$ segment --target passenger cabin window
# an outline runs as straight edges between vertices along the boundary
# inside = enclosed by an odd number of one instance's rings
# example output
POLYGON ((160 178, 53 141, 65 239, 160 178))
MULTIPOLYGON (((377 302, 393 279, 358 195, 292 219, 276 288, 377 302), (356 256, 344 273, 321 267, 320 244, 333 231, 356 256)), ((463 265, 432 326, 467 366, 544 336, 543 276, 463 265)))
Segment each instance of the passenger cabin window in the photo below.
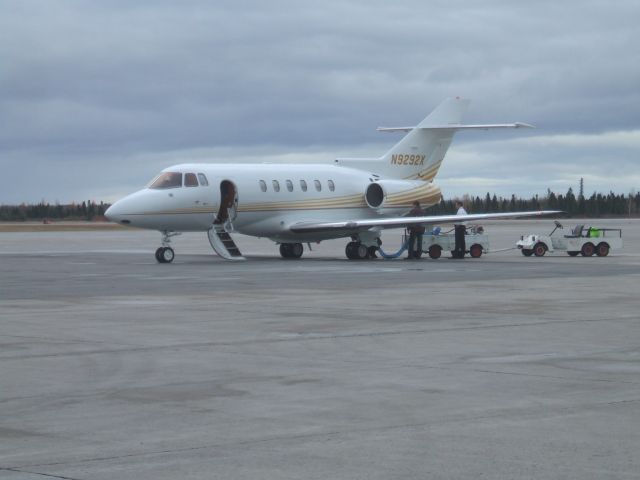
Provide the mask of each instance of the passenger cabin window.
POLYGON ((198 177, 201 186, 208 186, 208 181, 204 173, 198 173, 198 177))
POLYGON ((305 180, 300 180, 300 186, 302 191, 305 192, 307 191, 307 184, 305 180))
POLYGON ((275 192, 279 192, 280 190, 280 186, 278 181, 276 180, 272 180, 272 182, 273 188, 275 192))
POLYGON ((178 188, 182 186, 182 173, 176 172, 162 172, 149 186, 150 189, 161 189, 178 188))
POLYGON ((286 180, 286 186, 288 191, 291 192, 293 191, 293 184, 291 180, 286 180))
POLYGON ((328 180, 328 186, 330 191, 335 191, 335 185, 333 181, 332 180, 328 180))
POLYGON ((314 179, 314 184, 317 191, 320 192, 322 187, 320 181, 316 179, 315 181, 314 179))
POLYGON ((193 173, 185 173, 184 178, 184 186, 187 187, 197 187, 198 185, 198 181, 196 175, 193 173))
POLYGON ((266 192, 267 190, 267 185, 265 181, 263 180, 259 180, 259 182, 260 188, 262 192, 266 192))

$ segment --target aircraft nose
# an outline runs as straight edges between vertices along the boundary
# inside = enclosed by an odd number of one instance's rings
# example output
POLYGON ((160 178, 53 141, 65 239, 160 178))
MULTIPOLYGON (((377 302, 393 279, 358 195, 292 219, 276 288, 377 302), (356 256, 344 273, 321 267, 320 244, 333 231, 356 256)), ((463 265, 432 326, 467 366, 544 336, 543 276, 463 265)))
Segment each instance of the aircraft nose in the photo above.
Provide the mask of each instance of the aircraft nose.
POLYGON ((117 203, 119 202, 117 202, 113 204, 105 211, 104 215, 107 220, 113 222, 118 222, 119 220, 118 210, 117 203))
POLYGON ((129 220, 122 218, 125 213, 123 210, 123 200, 119 200, 110 206, 105 212, 105 218, 109 221, 116 223, 129 224, 130 222, 129 220))

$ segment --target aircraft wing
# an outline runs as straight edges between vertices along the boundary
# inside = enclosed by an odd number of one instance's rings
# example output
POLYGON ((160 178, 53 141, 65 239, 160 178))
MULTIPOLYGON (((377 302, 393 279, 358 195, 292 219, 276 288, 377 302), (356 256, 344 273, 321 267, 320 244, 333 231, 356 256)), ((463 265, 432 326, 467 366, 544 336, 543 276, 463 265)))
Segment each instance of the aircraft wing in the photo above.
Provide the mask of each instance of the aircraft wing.
POLYGON ((458 215, 441 215, 435 216, 379 218, 333 222, 299 222, 291 225, 290 230, 295 233, 329 232, 331 231, 354 232, 364 231, 374 228, 388 229, 391 228, 400 228, 418 224, 427 225, 484 220, 513 218, 526 217, 539 217, 545 215, 562 213, 562 211, 552 210, 546 210, 542 211, 517 212, 501 213, 458 215))

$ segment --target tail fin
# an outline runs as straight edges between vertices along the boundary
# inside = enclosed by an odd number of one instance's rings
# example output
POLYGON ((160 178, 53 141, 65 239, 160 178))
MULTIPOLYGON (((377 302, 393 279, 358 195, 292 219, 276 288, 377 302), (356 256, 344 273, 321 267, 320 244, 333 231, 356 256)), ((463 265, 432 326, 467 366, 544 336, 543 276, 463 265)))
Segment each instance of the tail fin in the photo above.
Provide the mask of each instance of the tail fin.
POLYGON ((405 137, 401 140, 382 157, 377 159, 356 159, 338 158, 335 163, 361 169, 365 168, 373 173, 387 178, 406 179, 414 179, 426 181, 432 181, 436 175, 455 134, 458 130, 477 129, 486 130, 500 128, 532 128, 530 124, 520 123, 498 124, 483 124, 467 125, 461 124, 462 118, 469 105, 469 100, 457 97, 446 99, 431 112, 424 120, 414 127, 377 128, 381 131, 401 131, 408 132, 405 137))
POLYGON ((455 134, 469 105, 469 100, 457 98, 448 98, 443 102, 415 127, 404 127, 387 129, 381 128, 380 131, 408 131, 410 132, 382 157, 381 174, 395 178, 416 179, 431 181, 436 175, 455 134))

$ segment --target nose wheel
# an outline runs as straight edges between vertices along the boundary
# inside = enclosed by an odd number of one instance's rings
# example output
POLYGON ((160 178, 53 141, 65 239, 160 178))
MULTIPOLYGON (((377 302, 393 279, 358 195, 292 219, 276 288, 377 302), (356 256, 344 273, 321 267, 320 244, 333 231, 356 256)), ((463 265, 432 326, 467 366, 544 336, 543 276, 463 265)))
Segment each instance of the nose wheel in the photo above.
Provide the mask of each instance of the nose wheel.
POLYGON ((155 253, 155 257, 158 263, 170 263, 174 260, 175 254, 174 250, 170 246, 171 238, 181 234, 180 232, 166 231, 162 231, 162 246, 157 249, 155 253))
POLYGON ((171 263, 174 259, 175 255, 174 250, 170 247, 160 247, 155 251, 155 256, 156 260, 160 263, 171 263))

